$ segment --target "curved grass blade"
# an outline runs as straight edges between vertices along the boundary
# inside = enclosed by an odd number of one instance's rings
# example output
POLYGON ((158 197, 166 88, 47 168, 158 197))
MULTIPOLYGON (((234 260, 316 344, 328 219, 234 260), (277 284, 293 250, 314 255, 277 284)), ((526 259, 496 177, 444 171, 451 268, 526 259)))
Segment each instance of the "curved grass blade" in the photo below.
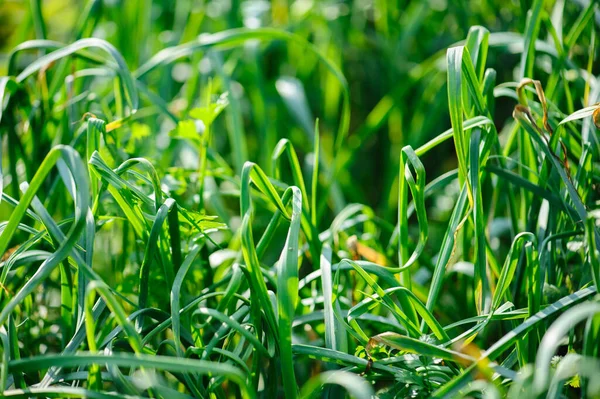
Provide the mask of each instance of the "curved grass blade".
POLYGON ((13 310, 40 284, 46 279, 58 264, 65 260, 76 243, 85 226, 87 210, 89 206, 89 183, 85 172, 85 168, 77 152, 67 146, 57 146, 51 150, 42 163, 16 208, 13 212, 6 227, 0 236, 0 253, 4 254, 14 233, 25 214, 27 209, 46 177, 57 162, 61 159, 71 173, 72 181, 65 181, 67 186, 72 184, 77 187, 75 200, 74 222, 66 236, 66 240, 62 242, 59 248, 43 263, 32 277, 0 312, 0 324, 4 324, 13 310))
POLYGON ((106 52, 116 64, 118 73, 123 83, 125 90, 126 98, 131 109, 130 112, 134 114, 139 105, 138 94, 134 79, 129 70, 125 61, 122 56, 113 45, 103 40, 95 38, 89 38, 87 39, 81 39, 60 49, 54 51, 38 59, 29 65, 16 77, 16 81, 20 83, 36 72, 63 58, 67 57, 79 51, 89 48, 99 48, 106 52))

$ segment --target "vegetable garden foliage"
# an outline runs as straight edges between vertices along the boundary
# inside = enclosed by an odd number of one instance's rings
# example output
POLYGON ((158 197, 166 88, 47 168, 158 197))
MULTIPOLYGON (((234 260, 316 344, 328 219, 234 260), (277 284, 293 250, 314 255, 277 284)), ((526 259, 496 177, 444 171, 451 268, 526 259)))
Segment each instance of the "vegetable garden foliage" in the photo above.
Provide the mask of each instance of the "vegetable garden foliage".
POLYGON ((180 398, 305 398, 580 397, 600 396, 600 304, 596 288, 600 279, 598 213, 600 98, 597 57, 598 5, 595 1, 447 2, 226 2, 74 1, 65 9, 57 1, 0 4, 0 15, 11 33, 0 33, 4 76, 0 77, 0 289, 0 393, 1 397, 180 398))

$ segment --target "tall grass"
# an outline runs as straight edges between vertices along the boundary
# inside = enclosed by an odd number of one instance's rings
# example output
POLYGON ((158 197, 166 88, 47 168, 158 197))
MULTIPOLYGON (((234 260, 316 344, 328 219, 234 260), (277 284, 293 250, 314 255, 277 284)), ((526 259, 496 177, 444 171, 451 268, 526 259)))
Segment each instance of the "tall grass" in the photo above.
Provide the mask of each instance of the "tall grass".
POLYGON ((600 305, 596 292, 600 275, 598 216, 598 171, 600 115, 596 36, 597 2, 408 2, 214 2, 39 2, 0 4, 0 17, 12 30, 1 34, 5 76, 0 77, 1 196, 0 247, 0 393, 2 397, 305 398, 554 397, 597 397, 600 393, 600 305))

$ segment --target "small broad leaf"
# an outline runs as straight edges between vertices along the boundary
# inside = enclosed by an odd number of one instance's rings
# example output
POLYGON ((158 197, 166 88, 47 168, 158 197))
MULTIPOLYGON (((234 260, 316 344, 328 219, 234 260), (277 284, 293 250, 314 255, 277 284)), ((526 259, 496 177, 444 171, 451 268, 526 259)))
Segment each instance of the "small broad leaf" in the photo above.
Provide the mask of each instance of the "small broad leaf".
MULTIPOLYGON (((179 213, 181 214, 179 220, 189 226, 190 232, 195 229, 205 233, 207 230, 220 229, 225 229, 228 227, 223 223, 216 221, 217 216, 206 215, 202 213, 181 208, 179 208, 179 213)), ((185 228, 185 224, 180 227, 185 228)))
POLYGON ((218 101, 212 103, 207 107, 193 108, 195 109, 190 110, 189 114, 192 118, 203 121, 205 125, 210 125, 229 104, 228 96, 228 92, 224 92, 217 100, 218 101))
POLYGON ((170 137, 178 139, 187 139, 199 144, 200 142, 200 137, 197 124, 192 120, 182 120, 184 121, 179 121, 176 128, 172 130, 169 134, 170 137))

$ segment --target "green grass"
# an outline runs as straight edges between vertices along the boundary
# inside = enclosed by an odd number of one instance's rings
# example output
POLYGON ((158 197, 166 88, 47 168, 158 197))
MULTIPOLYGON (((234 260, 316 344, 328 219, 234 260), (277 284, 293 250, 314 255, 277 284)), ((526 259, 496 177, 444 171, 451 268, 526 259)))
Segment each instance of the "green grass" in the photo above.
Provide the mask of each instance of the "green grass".
POLYGON ((214 1, 0 1, 0 397, 181 398, 366 398, 538 398, 600 397, 600 305, 599 166, 600 91, 597 42, 599 8, 596 1, 460 1, 402 2, 214 1))

